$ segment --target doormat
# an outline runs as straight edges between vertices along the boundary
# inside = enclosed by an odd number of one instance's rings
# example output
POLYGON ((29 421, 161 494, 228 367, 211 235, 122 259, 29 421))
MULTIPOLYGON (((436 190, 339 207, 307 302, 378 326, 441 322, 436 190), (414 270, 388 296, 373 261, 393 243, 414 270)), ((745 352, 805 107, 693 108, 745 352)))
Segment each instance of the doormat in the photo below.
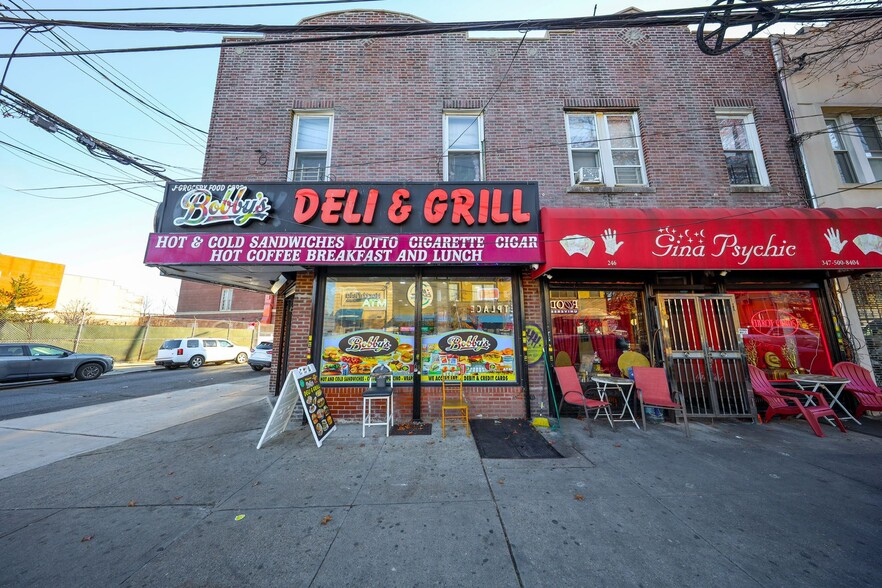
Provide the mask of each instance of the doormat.
POLYGON ((390 435, 395 436, 428 435, 432 435, 432 423, 417 423, 412 422, 394 425, 390 428, 390 435))
POLYGON ((481 457, 492 459, 521 459, 562 458, 563 456, 552 447, 540 433, 536 431, 528 421, 519 419, 478 419, 469 421, 470 428, 481 457))

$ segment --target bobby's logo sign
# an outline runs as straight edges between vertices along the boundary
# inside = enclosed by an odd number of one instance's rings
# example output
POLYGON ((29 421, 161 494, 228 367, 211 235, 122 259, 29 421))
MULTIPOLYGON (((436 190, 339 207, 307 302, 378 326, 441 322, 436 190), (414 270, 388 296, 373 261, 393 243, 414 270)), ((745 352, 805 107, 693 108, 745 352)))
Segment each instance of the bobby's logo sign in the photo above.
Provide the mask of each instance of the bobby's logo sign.
POLYGON ((215 200, 210 190, 200 188, 191 190, 185 193, 180 202, 184 215, 174 219, 174 226, 201 226, 229 222, 237 226, 242 226, 252 220, 266 220, 272 207, 269 200, 262 192, 257 192, 253 198, 245 198, 248 187, 229 187, 220 200, 215 200))

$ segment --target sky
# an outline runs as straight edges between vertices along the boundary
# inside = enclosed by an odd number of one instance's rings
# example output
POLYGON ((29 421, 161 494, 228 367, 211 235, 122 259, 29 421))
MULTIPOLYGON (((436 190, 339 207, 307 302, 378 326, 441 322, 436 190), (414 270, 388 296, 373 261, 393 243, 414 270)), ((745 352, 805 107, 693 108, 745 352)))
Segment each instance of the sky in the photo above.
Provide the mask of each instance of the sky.
MULTIPOLYGON (((63 264, 67 273, 111 280, 147 300, 149 312, 166 313, 175 311, 180 282, 143 265, 147 238, 152 229, 156 205, 163 197, 162 182, 128 166, 94 157, 85 149, 46 131, 23 118, 0 117, 0 140, 131 190, 125 192, 0 143, 0 253, 63 264)), ((131 100, 121 99, 120 93, 78 58, 47 57, 0 60, 0 68, 7 68, 5 86, 104 142, 165 164, 164 174, 177 181, 200 180, 206 135, 180 125, 131 100)), ((534 0, 446 0, 442 2, 381 0, 373 2, 265 8, 82 13, 70 12, 45 12, 44 17, 73 20, 255 24, 295 24, 305 17, 346 8, 379 9, 404 12, 435 22, 571 17, 612 14, 630 6, 652 10, 708 5, 713 1, 661 0, 602 1, 564 0, 541 2, 534 0)), ((101 55, 87 58, 144 99, 197 129, 208 130, 217 71, 219 49, 101 55)), ((66 42, 92 49, 220 42, 222 35, 145 32, 111 32, 67 28, 55 30, 66 42)), ((255 3, 263 0, 122 0, 112 3, 113 7, 178 6, 255 3)), ((24 9, 81 8, 106 8, 112 4, 102 0, 13 0, 24 9)), ((26 36, 16 53, 45 51, 57 41, 46 32, 26 36)), ((21 37, 20 29, 0 29, 0 53, 10 53, 21 37)))

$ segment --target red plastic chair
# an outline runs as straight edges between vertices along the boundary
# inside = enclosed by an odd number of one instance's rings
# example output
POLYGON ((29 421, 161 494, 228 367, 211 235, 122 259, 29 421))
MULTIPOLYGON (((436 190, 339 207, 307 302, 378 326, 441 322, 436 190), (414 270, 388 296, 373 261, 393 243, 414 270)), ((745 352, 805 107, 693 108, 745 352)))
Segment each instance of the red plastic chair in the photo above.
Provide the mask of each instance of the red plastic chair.
POLYGON ((832 419, 842 432, 846 432, 845 427, 828 404, 822 393, 796 389, 775 388, 769 381, 764 371, 755 366, 749 365, 748 367, 754 394, 760 397, 767 403, 768 407, 763 418, 763 422, 769 422, 776 415, 785 417, 801 414, 809 424, 817 436, 821 437, 825 436, 821 430, 818 419, 820 417, 832 419), (817 402, 817 406, 805 406, 798 397, 782 395, 782 391, 790 394, 807 395, 814 397, 817 402))
POLYGON ((849 362, 841 362, 834 365, 833 372, 837 376, 849 379, 849 383, 845 386, 845 390, 851 393, 859 403, 854 415, 858 420, 866 410, 882 410, 882 389, 874 383, 870 372, 859 365, 849 362))
POLYGON ((688 421, 682 396, 678 393, 679 403, 673 401, 664 368, 644 367, 632 367, 637 394, 641 404, 641 415, 643 422, 644 430, 646 430, 645 407, 651 407, 678 411, 682 413, 686 437, 689 437, 688 421))
POLYGON ((586 420, 586 425, 589 431, 589 435, 593 437, 593 432, 590 426, 590 420, 588 410, 604 411, 607 418, 613 430, 616 430, 609 409, 610 405, 609 402, 588 398, 584 395, 581 383, 578 378, 577 373, 574 366, 559 366, 554 368, 561 391, 562 396, 558 408, 558 416, 564 402, 578 406, 582 406, 585 412, 586 420))

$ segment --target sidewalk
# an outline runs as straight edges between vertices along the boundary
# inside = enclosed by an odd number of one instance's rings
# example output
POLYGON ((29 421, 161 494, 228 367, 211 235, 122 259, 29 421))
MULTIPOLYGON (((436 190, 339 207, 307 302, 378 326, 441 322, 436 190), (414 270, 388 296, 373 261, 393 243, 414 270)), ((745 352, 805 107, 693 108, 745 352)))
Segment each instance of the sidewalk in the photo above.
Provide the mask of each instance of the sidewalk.
MULTIPOLYGON (((826 438, 815 438, 804 423, 742 424, 693 424, 691 440, 673 425, 658 425, 645 432, 622 425, 614 432, 596 423, 590 439, 580 421, 564 419, 563 431, 545 433, 565 458, 549 460, 481 460, 472 440, 460 430, 441 436, 385 437, 377 430, 362 439, 360 425, 342 425, 317 449, 309 431, 293 422, 285 433, 261 450, 255 448, 271 409, 262 392, 189 390, 203 399, 179 422, 144 422, 151 413, 173 413, 173 408, 155 405, 139 413, 119 408, 103 416, 68 415, 59 421, 83 426, 54 426, 65 433, 112 432, 114 444, 0 479, 0 585, 19 586, 469 586, 876 586, 882 584, 878 547, 882 541, 882 439, 825 428, 826 438)), ((51 424, 23 423, 31 417, 2 424, 52 429, 51 424)), ((0 441, 2 463, 7 463, 6 439, 0 441)))

